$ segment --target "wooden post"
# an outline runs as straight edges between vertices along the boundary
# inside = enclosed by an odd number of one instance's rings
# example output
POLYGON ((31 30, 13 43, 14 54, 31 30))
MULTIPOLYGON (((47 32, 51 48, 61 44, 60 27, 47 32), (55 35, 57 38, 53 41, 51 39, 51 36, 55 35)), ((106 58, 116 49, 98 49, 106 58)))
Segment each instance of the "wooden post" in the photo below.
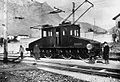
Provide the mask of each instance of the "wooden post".
POLYGON ((3 62, 6 63, 8 62, 8 47, 7 34, 7 30, 8 22, 7 17, 8 19, 7 12, 8 14, 7 8, 7 4, 8 0, 4 0, 5 4, 4 2, 4 24, 5 22, 4 27, 4 53, 3 62))
POLYGON ((73 15, 73 24, 75 20, 75 4, 76 3, 72 2, 73 3, 73 7, 72 11, 73 15))

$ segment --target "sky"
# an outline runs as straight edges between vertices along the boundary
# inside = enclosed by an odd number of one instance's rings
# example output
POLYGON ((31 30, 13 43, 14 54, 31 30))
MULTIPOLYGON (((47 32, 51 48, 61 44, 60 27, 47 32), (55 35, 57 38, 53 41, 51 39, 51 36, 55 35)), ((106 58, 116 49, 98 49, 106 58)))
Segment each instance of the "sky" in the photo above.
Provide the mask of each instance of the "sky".
MULTIPOLYGON (((113 28, 111 27, 115 26, 115 21, 111 19, 120 13, 120 0, 88 0, 94 4, 94 7, 89 10, 79 21, 82 22, 87 22, 94 25, 94 24, 101 27, 101 28, 108 29, 113 28)), ((80 5, 84 0, 35 0, 40 2, 42 2, 40 3, 47 2, 51 7, 55 7, 54 6, 64 10, 67 12, 63 13, 60 13, 59 15, 64 18, 68 16, 70 14, 72 7, 72 2, 75 2, 76 6, 76 7, 80 5)), ((76 18, 80 16, 78 15, 82 15, 80 14, 83 13, 83 10, 84 12, 86 8, 87 9, 90 5, 87 4, 86 6, 86 4, 82 6, 82 8, 77 11, 75 16, 76 18)))

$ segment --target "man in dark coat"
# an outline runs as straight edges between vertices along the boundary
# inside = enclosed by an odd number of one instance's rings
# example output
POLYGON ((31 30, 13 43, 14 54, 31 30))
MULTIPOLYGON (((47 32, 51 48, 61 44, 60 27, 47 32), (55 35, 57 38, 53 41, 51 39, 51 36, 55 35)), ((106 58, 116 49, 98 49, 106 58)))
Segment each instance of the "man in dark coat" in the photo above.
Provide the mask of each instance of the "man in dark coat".
POLYGON ((105 64, 108 64, 109 62, 109 50, 110 50, 107 42, 104 42, 103 49, 103 59, 105 60, 105 64))
POLYGON ((34 47, 33 51, 35 59, 38 60, 40 56, 40 50, 37 44, 34 46, 34 47))

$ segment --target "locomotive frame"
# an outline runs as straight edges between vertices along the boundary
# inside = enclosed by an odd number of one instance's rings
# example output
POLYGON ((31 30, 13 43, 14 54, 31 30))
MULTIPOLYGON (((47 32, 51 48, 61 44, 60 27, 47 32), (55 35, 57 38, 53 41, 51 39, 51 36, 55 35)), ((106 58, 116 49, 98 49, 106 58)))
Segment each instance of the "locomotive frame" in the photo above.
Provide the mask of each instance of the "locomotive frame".
POLYGON ((57 26, 47 25, 41 25, 42 27, 41 29, 42 33, 41 31, 42 38, 30 43, 29 46, 30 47, 26 50, 29 50, 31 53, 31 55, 34 54, 33 51, 34 46, 37 44, 40 50, 40 55, 41 57, 52 58, 65 58, 63 59, 77 58, 81 59, 82 58, 87 58, 89 57, 88 52, 88 51, 92 51, 94 55, 95 56, 99 55, 101 51, 101 44, 100 42, 80 37, 80 26, 79 24, 75 24, 78 20, 79 19, 92 7, 95 6, 92 3, 87 0, 85 0, 82 4, 75 9, 73 9, 73 11, 62 23, 57 26), (69 17, 73 14, 74 16, 75 11, 85 3, 87 2, 92 5, 76 20, 72 22, 74 23, 72 25, 71 22, 66 22, 69 17), (91 44, 92 46, 93 47, 89 50, 87 47, 88 44, 91 44))
POLYGON ((67 59, 74 58, 88 58, 89 55, 87 54, 88 50, 86 46, 88 45, 86 44, 92 44, 94 46, 95 52, 96 50, 100 52, 100 42, 95 41, 93 40, 82 38, 80 38, 80 25, 70 24, 60 24, 62 25, 56 26, 54 27, 50 25, 51 26, 46 26, 41 29, 43 31, 41 32, 42 38, 30 43, 29 45, 29 49, 32 55, 33 53, 33 49, 36 44, 39 46, 40 52, 41 57, 52 58, 63 58, 67 59))

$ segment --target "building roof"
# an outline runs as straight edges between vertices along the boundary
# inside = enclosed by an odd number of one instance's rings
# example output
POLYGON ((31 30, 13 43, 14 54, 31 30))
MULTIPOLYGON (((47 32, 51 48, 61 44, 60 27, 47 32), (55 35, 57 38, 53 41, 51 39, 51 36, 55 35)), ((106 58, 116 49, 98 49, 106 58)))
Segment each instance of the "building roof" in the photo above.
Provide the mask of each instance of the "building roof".
POLYGON ((117 20, 115 19, 117 18, 120 16, 120 12, 118 15, 113 18, 113 20, 117 20))

